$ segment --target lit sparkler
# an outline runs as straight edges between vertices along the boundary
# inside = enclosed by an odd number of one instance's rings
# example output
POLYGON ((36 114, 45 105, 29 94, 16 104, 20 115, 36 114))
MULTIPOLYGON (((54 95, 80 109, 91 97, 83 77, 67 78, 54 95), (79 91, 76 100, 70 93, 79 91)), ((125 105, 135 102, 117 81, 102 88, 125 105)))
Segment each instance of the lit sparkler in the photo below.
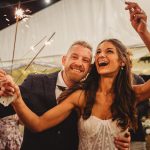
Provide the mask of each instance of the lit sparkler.
MULTIPOLYGON (((11 71, 11 75, 12 73, 13 66, 14 58, 15 51, 16 45, 16 41, 18 28, 18 24, 20 17, 20 15, 22 15, 21 11, 16 11, 15 16, 16 20, 16 24, 15 35, 14 40, 13 53, 12 58, 11 71)), ((18 4, 18 9, 15 10, 20 10, 20 1, 18 4)))
POLYGON ((19 20, 30 16, 28 15, 26 15, 25 12, 32 12, 28 9, 27 8, 24 12, 24 10, 20 8, 20 1, 18 4, 18 9, 17 7, 15 12, 16 26, 15 33, 14 42, 13 51, 12 60, 11 69, 11 73, 12 75, 13 65, 15 52, 16 46, 16 42, 17 36, 18 26, 19 20))
POLYGON ((25 75, 25 71, 29 68, 32 63, 42 51, 47 45, 50 45, 46 43, 52 42, 51 41, 51 40, 55 34, 55 31, 50 37, 44 44, 40 49, 38 52, 29 63, 26 67, 21 73, 19 77, 17 78, 16 82, 16 84, 24 73, 25 75))
POLYGON ((24 10, 20 8, 20 5, 19 8, 16 8, 15 15, 16 20, 17 18, 21 19, 24 18, 24 10))
POLYGON ((26 58, 24 57, 31 52, 36 52, 35 48, 42 42, 43 42, 43 40, 48 36, 44 36, 40 41, 37 42, 39 43, 37 43, 33 46, 30 47, 30 50, 25 53, 22 58, 26 58))

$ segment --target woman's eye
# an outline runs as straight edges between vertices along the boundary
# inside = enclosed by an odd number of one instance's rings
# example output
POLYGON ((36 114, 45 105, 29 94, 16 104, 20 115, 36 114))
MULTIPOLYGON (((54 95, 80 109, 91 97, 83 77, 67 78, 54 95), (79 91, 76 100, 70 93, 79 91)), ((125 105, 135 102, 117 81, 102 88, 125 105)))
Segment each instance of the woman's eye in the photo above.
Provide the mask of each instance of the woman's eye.
POLYGON ((100 54, 102 52, 98 51, 97 50, 96 54, 100 54))
POLYGON ((107 53, 113 53, 113 51, 112 50, 108 50, 107 53))

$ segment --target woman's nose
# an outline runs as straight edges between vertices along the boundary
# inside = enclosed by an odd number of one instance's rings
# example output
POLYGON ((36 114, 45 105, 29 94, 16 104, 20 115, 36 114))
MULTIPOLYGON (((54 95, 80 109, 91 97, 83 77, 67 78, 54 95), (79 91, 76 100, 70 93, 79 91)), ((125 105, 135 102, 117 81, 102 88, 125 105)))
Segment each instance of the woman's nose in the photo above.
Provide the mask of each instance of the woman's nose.
POLYGON ((99 57, 106 57, 106 54, 103 52, 102 51, 99 55, 99 57))

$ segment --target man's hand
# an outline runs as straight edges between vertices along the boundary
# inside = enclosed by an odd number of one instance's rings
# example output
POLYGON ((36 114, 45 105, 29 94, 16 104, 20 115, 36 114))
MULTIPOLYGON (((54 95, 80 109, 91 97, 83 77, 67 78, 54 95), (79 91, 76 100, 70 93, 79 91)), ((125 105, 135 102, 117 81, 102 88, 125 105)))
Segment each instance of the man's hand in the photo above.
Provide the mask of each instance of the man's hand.
POLYGON ((133 27, 138 33, 142 33, 147 32, 147 17, 145 13, 140 7, 137 3, 131 2, 126 2, 124 3, 128 6, 124 9, 129 10, 130 16, 130 20, 133 27))
POLYGON ((120 150, 129 150, 130 148, 130 142, 131 140, 130 133, 126 133, 124 136, 123 138, 123 136, 115 137, 114 143, 115 143, 116 148, 118 148, 120 150))

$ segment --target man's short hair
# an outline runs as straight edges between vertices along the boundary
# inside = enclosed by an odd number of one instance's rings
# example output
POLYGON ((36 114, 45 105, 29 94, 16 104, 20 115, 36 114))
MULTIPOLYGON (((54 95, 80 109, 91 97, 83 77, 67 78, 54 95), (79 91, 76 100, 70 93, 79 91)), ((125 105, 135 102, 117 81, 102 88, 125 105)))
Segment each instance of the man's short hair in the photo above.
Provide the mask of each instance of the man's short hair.
POLYGON ((69 51, 73 46, 77 45, 84 46, 82 47, 87 48, 91 50, 92 52, 92 47, 88 42, 84 41, 77 41, 75 42, 70 46, 69 51))

